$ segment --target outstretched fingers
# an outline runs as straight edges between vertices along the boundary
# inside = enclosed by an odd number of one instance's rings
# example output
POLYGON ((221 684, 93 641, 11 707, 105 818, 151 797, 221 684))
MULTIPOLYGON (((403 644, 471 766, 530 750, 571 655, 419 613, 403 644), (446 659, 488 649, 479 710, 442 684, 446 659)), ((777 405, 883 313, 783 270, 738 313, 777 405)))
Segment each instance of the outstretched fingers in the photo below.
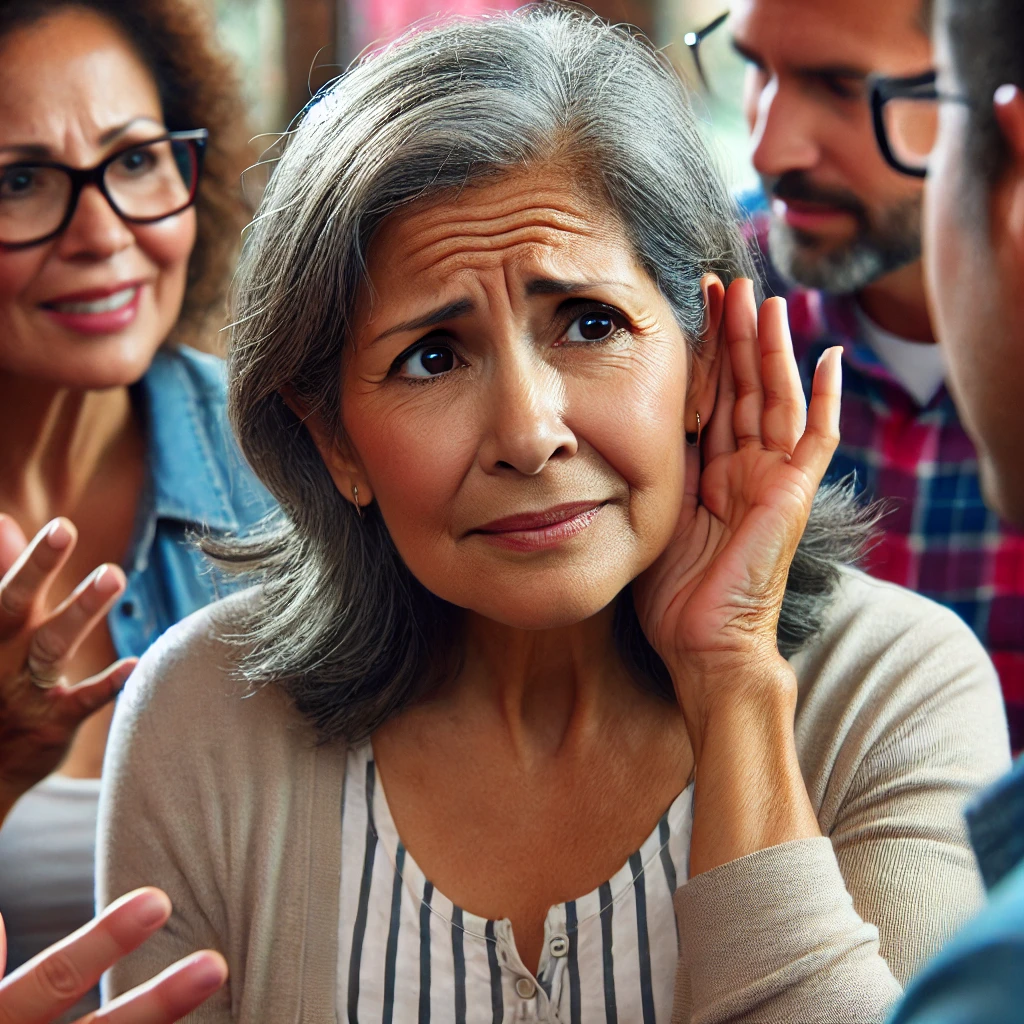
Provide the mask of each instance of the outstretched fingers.
POLYGON ((839 428, 842 382, 842 347, 836 346, 827 350, 820 358, 813 378, 811 399, 808 407, 806 427, 792 454, 791 464, 805 473, 816 488, 825 474, 839 441, 839 428))
POLYGON ((806 402, 793 349, 786 302, 781 298, 770 298, 763 302, 758 315, 758 335, 761 357, 761 372, 763 383, 764 405, 762 421, 762 435, 765 448, 792 454, 805 429, 807 415, 806 402))
POLYGON ((753 444, 761 445, 762 419, 764 399, 758 329, 758 316, 753 282, 748 279, 737 279, 730 284, 725 296, 724 330, 735 391, 732 423, 737 447, 753 444))
POLYGON ((213 950, 204 950, 177 962, 150 981, 135 988, 114 1000, 99 1011, 82 1019, 78 1024, 98 1024, 102 1021, 108 1024, 171 1024, 182 1019, 222 986, 227 979, 228 969, 223 957, 213 950))
POLYGON ((127 953, 139 945, 165 923, 171 912, 170 900, 159 889, 145 888, 125 896, 92 921, 65 939, 41 953, 0 982, 0 1024, 45 1024, 73 1005, 98 982, 101 974, 127 953))
MULTIPOLYGON (((48 588, 70 555, 77 537, 73 523, 63 518, 57 518, 45 526, 22 551, 0 579, 0 639, 10 636, 20 629, 38 601, 44 597, 48 588)), ((12 540, 11 522, 8 517, 3 517, 9 521, 2 528, 5 549, 10 547, 12 540)))

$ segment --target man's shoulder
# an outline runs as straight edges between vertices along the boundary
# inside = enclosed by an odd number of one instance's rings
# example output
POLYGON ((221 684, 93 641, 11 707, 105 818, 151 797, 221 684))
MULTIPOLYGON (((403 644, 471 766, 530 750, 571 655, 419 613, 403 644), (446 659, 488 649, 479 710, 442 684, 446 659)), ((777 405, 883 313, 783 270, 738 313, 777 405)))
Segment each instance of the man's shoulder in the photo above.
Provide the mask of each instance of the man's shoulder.
POLYGON ((960 1024, 965 1021, 1010 1024, 1021 1020, 1021 1008, 1024 1003, 1024 941, 1024 865, 1023 861, 990 895, 990 901, 914 979, 888 1024, 960 1024))

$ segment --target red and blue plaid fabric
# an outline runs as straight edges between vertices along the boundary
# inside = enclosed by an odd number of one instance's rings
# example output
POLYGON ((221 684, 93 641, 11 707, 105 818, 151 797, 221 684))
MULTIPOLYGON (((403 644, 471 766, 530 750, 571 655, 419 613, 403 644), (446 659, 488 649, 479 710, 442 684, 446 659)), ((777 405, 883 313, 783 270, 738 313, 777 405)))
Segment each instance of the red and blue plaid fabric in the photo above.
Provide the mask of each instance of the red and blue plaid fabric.
MULTIPOLYGON (((882 534, 863 567, 872 574, 922 594, 953 609, 971 626, 990 654, 1000 676, 1014 751, 1024 750, 1024 532, 1010 528, 987 509, 981 495, 976 451, 960 422, 953 402, 945 387, 923 408, 885 367, 861 335, 852 298, 785 286, 765 259, 766 293, 786 296, 797 362, 807 392, 819 355, 830 345, 842 345, 844 372, 840 443, 826 478, 833 481, 854 474, 858 491, 868 498, 884 500, 891 510, 881 522, 882 534)), ((751 229, 766 254, 767 223, 757 214, 751 229)))

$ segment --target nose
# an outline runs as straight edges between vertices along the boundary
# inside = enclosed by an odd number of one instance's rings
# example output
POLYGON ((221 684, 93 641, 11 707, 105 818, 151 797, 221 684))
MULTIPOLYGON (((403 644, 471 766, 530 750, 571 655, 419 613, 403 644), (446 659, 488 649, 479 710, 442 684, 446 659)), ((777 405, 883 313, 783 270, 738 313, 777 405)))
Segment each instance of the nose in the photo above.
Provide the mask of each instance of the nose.
POLYGON ((58 241, 58 252, 65 259, 103 260, 134 244, 134 236, 129 227, 113 209, 105 197, 95 185, 87 185, 81 192, 72 218, 58 241))
POLYGON ((748 81, 746 100, 747 117, 752 139, 752 163, 761 176, 776 177, 789 171, 810 170, 819 163, 820 153, 814 132, 814 120, 805 102, 794 93, 794 88, 781 85, 777 75, 766 80, 752 83, 748 81))
POLYGON ((485 471, 492 474, 512 471, 527 476, 538 475, 551 461, 571 458, 578 450, 577 438, 564 421, 565 397, 564 383, 558 370, 529 352, 516 359, 510 359, 496 370, 491 388, 485 398, 491 409, 491 424, 480 450, 480 462, 485 471))

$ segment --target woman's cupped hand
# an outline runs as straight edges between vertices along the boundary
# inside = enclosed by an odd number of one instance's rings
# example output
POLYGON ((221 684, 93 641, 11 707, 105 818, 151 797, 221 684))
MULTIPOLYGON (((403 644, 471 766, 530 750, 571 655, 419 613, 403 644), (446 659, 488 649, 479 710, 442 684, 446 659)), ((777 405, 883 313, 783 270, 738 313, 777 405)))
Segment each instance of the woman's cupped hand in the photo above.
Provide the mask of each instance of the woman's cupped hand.
POLYGON ((809 517, 813 499, 837 445, 841 384, 841 348, 828 349, 816 368, 809 406, 805 401, 792 346, 784 300, 772 297, 757 308, 752 281, 735 280, 726 291, 718 369, 718 389, 714 410, 696 446, 687 447, 686 491, 675 535, 662 555, 634 584, 634 601, 647 637, 670 670, 696 754, 707 718, 719 704, 742 702, 743 698, 795 700, 795 677, 778 652, 776 631, 790 566, 809 517))
POLYGON ((126 585, 123 572, 115 565, 100 566, 69 593, 53 600, 56 581, 76 545, 77 533, 72 523, 64 518, 54 519, 29 542, 11 516, 0 515, 0 822, 18 797, 60 765, 81 722, 115 696, 138 659, 120 659, 89 679, 73 678, 70 664, 81 643, 102 620, 126 585))

